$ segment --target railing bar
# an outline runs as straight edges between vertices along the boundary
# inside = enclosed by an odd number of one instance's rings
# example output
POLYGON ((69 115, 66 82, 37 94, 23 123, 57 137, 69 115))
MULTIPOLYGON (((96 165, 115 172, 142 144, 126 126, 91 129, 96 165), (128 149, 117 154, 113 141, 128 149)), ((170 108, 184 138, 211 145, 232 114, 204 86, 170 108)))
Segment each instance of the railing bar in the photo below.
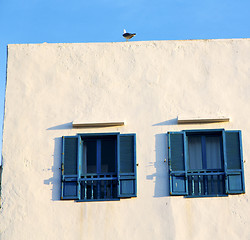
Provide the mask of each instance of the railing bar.
POLYGON ((211 175, 211 192, 213 195, 214 191, 214 185, 213 176, 215 175, 211 175))
POLYGON ((219 194, 221 190, 220 189, 220 180, 221 178, 219 174, 217 177, 217 182, 218 192, 219 194))
POLYGON ((94 181, 92 179, 91 184, 91 199, 95 198, 94 197, 93 184, 94 181))
POLYGON ((193 175, 193 176, 198 175, 202 176, 201 175, 205 176, 214 175, 212 176, 217 175, 222 175, 225 173, 223 172, 209 173, 195 173, 190 172, 186 173, 189 175, 193 175))
POLYGON ((86 182, 84 180, 83 185, 83 199, 86 199, 86 182))
POLYGON ((97 181, 97 198, 100 199, 100 185, 101 181, 97 181))
POLYGON ((190 177, 192 178, 192 195, 194 195, 194 186, 195 188, 194 183, 194 176, 190 177))
MULTIPOLYGON (((90 177, 94 176, 107 175, 112 175, 110 176, 115 175, 117 175, 113 172, 109 173, 107 173, 99 174, 95 173, 97 174, 91 173, 86 174, 84 175, 90 177)), ((78 177, 74 175, 66 175, 69 177, 73 176, 74 177, 78 177)))
POLYGON ((113 180, 111 180, 110 194, 110 198, 113 198, 113 180))
POLYGON ((90 178, 81 178, 80 181, 90 181, 95 180, 93 181, 102 180, 115 180, 118 178, 114 177, 107 178, 109 177, 105 178, 92 178, 94 179, 90 178))
POLYGON ((107 188, 106 190, 107 186, 107 182, 108 181, 104 180, 104 198, 107 198, 107 194, 106 196, 107 190, 106 192, 107 188))
POLYGON ((188 185, 188 195, 190 195, 191 190, 190 186, 191 182, 191 179, 190 178, 192 177, 188 176, 187 175, 188 185))
POLYGON ((201 195, 201 180, 200 182, 201 178, 200 180, 200 174, 198 177, 198 181, 199 191, 199 195, 201 195))
POLYGON ((208 191, 208 187, 207 176, 204 176, 204 181, 205 187, 204 185, 205 189, 205 195, 209 194, 208 193, 207 189, 208 191))

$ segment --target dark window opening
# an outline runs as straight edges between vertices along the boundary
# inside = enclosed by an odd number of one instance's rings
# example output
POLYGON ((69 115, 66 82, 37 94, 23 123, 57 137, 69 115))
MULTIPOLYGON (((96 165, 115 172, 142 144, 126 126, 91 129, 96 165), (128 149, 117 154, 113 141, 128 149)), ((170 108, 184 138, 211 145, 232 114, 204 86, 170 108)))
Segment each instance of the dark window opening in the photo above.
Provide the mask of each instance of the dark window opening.
POLYGON ((192 195, 196 196, 203 195, 225 195, 224 181, 223 160, 222 142, 222 138, 221 134, 201 134, 187 134, 188 150, 188 162, 187 166, 188 188, 188 195, 192 195))
POLYGON ((113 136, 106 136, 100 137, 82 137, 83 147, 82 165, 81 182, 81 199, 112 199, 117 198, 117 162, 117 149, 116 151, 117 139, 113 136))

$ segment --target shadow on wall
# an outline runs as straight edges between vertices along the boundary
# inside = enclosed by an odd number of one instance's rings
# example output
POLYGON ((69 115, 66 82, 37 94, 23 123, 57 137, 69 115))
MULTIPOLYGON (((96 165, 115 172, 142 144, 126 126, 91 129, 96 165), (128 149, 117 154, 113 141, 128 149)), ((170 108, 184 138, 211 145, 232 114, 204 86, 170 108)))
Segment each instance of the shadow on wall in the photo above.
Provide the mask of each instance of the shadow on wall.
POLYGON ((156 159, 154 163, 153 162, 156 171, 155 173, 147 176, 148 181, 149 180, 154 180, 155 186, 154 197, 164 197, 169 196, 169 178, 167 160, 167 135, 165 134, 156 134, 155 137, 155 155, 156 159))
POLYGON ((61 154, 62 142, 62 138, 60 137, 54 139, 55 143, 55 145, 53 157, 54 160, 52 168, 48 170, 52 170, 54 176, 48 179, 44 180, 44 184, 49 185, 51 185, 52 189, 51 188, 52 194, 52 201, 58 201, 60 200, 61 184, 60 185, 61 179, 61 154))
POLYGON ((1 186, 2 172, 2 166, 0 166, 0 209, 1 207, 1 186))
POLYGON ((147 176, 147 180, 154 180, 155 185, 154 198, 164 197, 165 203, 161 208, 162 214, 164 221, 161 222, 162 227, 167 230, 167 234, 165 235, 165 239, 175 239, 176 234, 175 221, 173 210, 172 200, 175 201, 171 196, 170 198, 169 189, 169 174, 167 162, 167 151, 168 147, 167 142, 167 136, 166 132, 161 134, 155 134, 155 161, 153 164, 155 168, 155 173, 147 176))
MULTIPOLYGON (((44 184, 49 185, 51 185, 52 189, 51 188, 52 194, 52 201, 58 201, 60 200, 61 186, 61 154, 62 142, 62 138, 60 137, 54 139, 55 143, 53 158, 54 160, 52 168, 47 170, 51 170, 53 173, 53 177, 52 177, 48 179, 44 180, 44 184)), ((57 125, 53 127, 48 128, 45 130, 59 130, 72 129, 72 122, 68 122, 63 124, 57 125)))
POLYGON ((51 127, 45 130, 59 130, 68 129, 72 129, 72 122, 68 122, 70 123, 61 124, 53 127, 51 127))
POLYGON ((169 120, 154 124, 151 126, 157 126, 172 125, 177 125, 178 123, 178 118, 172 118, 174 119, 169 119, 169 120))

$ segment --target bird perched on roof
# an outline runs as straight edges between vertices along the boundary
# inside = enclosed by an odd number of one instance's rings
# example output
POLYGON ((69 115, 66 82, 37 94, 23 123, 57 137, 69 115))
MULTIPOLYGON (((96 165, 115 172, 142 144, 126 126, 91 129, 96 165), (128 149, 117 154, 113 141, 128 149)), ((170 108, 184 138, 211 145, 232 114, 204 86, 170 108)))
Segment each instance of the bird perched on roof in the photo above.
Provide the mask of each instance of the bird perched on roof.
POLYGON ((136 33, 127 33, 125 29, 124 30, 123 36, 126 40, 127 41, 136 35, 136 33))

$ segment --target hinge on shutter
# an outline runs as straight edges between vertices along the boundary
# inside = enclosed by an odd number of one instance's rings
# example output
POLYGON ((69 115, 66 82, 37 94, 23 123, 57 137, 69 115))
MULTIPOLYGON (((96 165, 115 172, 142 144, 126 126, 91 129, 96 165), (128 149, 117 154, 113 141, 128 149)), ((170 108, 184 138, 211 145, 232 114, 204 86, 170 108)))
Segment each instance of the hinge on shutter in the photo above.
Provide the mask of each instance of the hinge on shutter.
POLYGON ((64 164, 62 162, 62 168, 61 166, 62 172, 63 175, 64 173, 64 164))

